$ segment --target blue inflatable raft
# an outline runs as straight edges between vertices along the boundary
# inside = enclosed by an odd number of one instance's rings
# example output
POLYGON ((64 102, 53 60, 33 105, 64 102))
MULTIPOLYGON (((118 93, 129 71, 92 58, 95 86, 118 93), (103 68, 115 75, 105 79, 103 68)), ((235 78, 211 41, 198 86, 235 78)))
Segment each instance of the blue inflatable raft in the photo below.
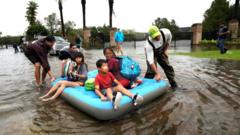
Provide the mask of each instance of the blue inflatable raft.
MULTIPOLYGON (((114 110, 111 102, 109 101, 101 101, 99 97, 96 95, 94 91, 88 91, 83 87, 79 87, 71 88, 73 87, 69 87, 64 89, 63 93, 61 95, 62 98, 80 110, 94 117, 99 120, 109 120, 117 118, 122 115, 125 114, 130 111, 135 109, 140 106, 136 107, 132 105, 132 99, 126 96, 123 96, 118 110, 114 110)), ((152 79, 148 79, 142 78, 143 82, 143 83, 135 88, 130 90, 133 94, 137 93, 142 96, 143 96, 143 102, 141 105, 145 104, 155 99, 164 93, 165 93, 169 86, 167 82, 163 80, 158 82, 156 80, 152 79)), ((99 71, 95 70, 88 73, 88 78, 95 78, 96 74, 99 71)), ((62 78, 61 78, 56 80, 53 84, 54 85, 59 81, 64 79, 62 78)))

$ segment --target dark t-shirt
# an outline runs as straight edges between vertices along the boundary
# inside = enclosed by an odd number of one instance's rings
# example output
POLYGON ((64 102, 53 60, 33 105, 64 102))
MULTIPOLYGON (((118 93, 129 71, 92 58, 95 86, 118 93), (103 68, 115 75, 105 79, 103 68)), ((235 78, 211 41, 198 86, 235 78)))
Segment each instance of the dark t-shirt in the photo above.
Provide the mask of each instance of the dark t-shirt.
POLYGON ((75 37, 75 42, 78 48, 80 48, 81 40, 78 36, 76 39, 75 37))
POLYGON ((67 47, 62 49, 61 49, 59 53, 59 59, 61 60, 65 60, 69 58, 74 61, 74 56, 76 52, 73 52, 69 50, 69 47, 67 47))
POLYGON ((33 56, 37 56, 39 59, 39 61, 46 72, 48 72, 50 70, 50 66, 48 60, 48 54, 51 49, 51 48, 48 47, 45 43, 45 39, 41 39, 39 40, 34 43, 27 46, 26 49, 25 54, 29 56, 29 55, 33 56))
POLYGON ((80 44, 81 43, 81 39, 80 38, 76 38, 75 41, 76 44, 80 44))
MULTIPOLYGON (((221 33, 227 32, 228 31, 227 27, 224 26, 224 27, 219 28, 218 30, 218 34, 221 33)), ((227 38, 227 34, 222 35, 218 36, 219 39, 226 39, 227 38)))
POLYGON ((130 83, 130 81, 122 76, 120 73, 120 63, 118 59, 116 58, 112 58, 108 60, 108 66, 109 70, 115 77, 125 88, 129 87, 130 83))

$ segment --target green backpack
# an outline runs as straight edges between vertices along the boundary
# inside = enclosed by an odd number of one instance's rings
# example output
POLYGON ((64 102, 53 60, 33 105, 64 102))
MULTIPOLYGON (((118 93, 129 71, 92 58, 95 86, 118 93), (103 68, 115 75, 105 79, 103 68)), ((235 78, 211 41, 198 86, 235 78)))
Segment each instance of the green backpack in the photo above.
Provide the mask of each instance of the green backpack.
POLYGON ((88 91, 94 91, 95 89, 95 78, 92 78, 88 79, 85 83, 85 89, 88 91))

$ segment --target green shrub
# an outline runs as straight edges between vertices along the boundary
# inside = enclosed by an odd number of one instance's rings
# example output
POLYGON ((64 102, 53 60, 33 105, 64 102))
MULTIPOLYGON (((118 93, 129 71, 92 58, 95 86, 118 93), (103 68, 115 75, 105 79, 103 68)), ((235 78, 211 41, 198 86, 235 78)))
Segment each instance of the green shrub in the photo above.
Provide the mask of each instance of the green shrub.
POLYGON ((6 37, 1 37, 0 40, 0 47, 1 45, 5 45, 20 44, 21 42, 21 40, 22 36, 4 36, 6 37))
MULTIPOLYGON (((199 42, 201 43, 199 44, 204 45, 216 45, 217 44, 217 40, 212 40, 214 39, 210 40, 207 40, 205 39, 199 42)), ((240 41, 238 40, 234 40, 230 41, 226 41, 226 43, 225 41, 226 45, 240 45, 240 41)))
POLYGON ((201 45, 212 44, 216 44, 217 42, 217 41, 213 39, 211 40, 207 40, 205 39, 201 41, 200 42, 201 45))

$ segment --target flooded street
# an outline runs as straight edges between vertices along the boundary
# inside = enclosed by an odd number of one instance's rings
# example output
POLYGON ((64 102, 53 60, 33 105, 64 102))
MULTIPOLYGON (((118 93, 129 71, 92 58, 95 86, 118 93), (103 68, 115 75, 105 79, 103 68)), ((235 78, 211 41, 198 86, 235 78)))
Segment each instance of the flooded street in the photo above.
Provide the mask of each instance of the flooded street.
MULTIPOLYGON (((142 107, 138 110, 123 116, 116 120, 110 121, 98 121, 76 109, 60 98, 52 102, 45 103, 38 100, 39 96, 44 94, 49 88, 50 84, 45 88, 37 89, 34 85, 34 69, 27 58, 21 53, 14 54, 14 50, 10 48, 8 49, 0 49, 0 135, 6 135, 55 134, 86 134, 109 135, 116 134, 133 135, 137 134, 144 135, 153 135, 157 134, 166 135, 240 135, 240 61, 230 61, 207 59, 199 59, 186 56, 170 55, 170 62, 173 66, 175 70, 177 83, 187 89, 183 91, 170 92, 158 98, 152 102, 142 107)), ((136 49, 130 44, 126 44, 123 48, 125 53, 132 57, 142 65, 142 76, 146 70, 145 57, 143 49, 144 42, 138 42, 136 49)), ((101 50, 90 50, 85 52, 86 57, 86 61, 90 69, 95 69, 95 63, 97 59, 104 58, 101 50)), ((50 57, 49 59, 54 74, 57 78, 60 72, 60 62, 57 57, 50 57)), ((177 47, 177 51, 185 47, 177 47)), ((161 71, 163 77, 166 78, 163 72, 161 71)), ((185 49, 182 51, 191 51, 187 49, 185 49)), ((170 52, 176 51, 172 49, 170 52)), ((49 78, 47 80, 49 84, 49 78)))

